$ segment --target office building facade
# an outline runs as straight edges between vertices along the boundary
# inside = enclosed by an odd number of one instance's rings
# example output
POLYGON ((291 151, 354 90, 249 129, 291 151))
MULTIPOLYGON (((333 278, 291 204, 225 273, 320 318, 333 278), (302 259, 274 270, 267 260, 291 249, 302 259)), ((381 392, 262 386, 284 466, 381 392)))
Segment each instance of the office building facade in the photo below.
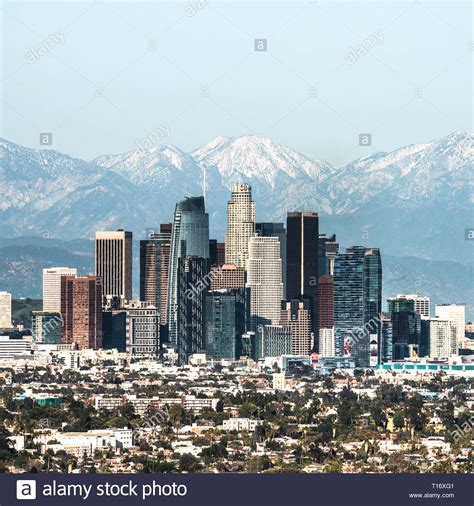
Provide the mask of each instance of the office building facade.
POLYGON ((246 293, 246 288, 228 288, 211 291, 205 294, 205 344, 206 354, 208 358, 215 360, 227 359, 234 360, 240 357, 242 353, 242 346, 241 342, 242 336, 246 331, 249 318, 246 293))
POLYGON ((128 300, 132 300, 132 232, 120 230, 116 231, 97 231, 95 234, 95 276, 101 277, 102 283, 102 297, 112 296, 122 298, 128 300))
POLYGON ((77 276, 77 268, 61 267, 54 267, 43 269, 43 311, 50 312, 61 312, 61 276, 77 276))
POLYGON ((249 256, 249 242, 255 233, 255 213, 256 215, 255 203, 252 199, 252 194, 251 185, 240 183, 232 185, 231 192, 231 197, 227 207, 227 230, 225 238, 225 263, 232 264, 246 269, 249 256))
POLYGON ((277 237, 264 237, 254 236, 250 239, 249 246, 249 253, 247 279, 247 286, 250 290, 250 330, 256 331, 259 325, 279 325, 281 303, 283 295, 283 285, 281 273, 280 243, 277 237))
POLYGON ((169 328, 169 339, 172 345, 177 345, 178 337, 178 287, 179 263, 181 258, 187 256, 196 256, 209 259, 209 217, 205 210, 205 206, 204 197, 190 197, 176 204, 172 231, 169 267, 168 286, 167 321, 169 328))
POLYGON ((76 277, 66 276, 61 277, 61 317, 62 321, 61 334, 61 343, 66 344, 74 344, 80 349, 97 349, 102 347, 102 285, 101 278, 96 276, 78 276, 76 277))

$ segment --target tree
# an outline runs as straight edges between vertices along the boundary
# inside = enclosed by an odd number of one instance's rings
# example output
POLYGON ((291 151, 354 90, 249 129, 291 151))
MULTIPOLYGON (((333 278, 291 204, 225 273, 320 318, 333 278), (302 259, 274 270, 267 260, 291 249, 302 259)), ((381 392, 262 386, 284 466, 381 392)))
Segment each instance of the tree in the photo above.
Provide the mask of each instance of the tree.
POLYGON ((200 471, 203 467, 198 458, 191 454, 182 454, 179 460, 179 468, 181 472, 194 473, 200 471))
POLYGON ((400 430, 404 428, 405 424, 405 419, 403 414, 401 411, 397 411, 394 415, 393 420, 393 424, 396 429, 400 430))

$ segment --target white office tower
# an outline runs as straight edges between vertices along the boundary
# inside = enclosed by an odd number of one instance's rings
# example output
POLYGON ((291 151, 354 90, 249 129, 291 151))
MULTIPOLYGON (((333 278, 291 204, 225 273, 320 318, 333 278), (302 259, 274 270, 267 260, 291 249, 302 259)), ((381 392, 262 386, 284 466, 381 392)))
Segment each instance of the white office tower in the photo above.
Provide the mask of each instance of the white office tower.
POLYGON ((430 297, 426 296, 423 296, 419 294, 410 294, 406 295, 402 294, 398 294, 396 298, 402 298, 414 301, 414 310, 421 316, 430 317, 430 297))
POLYGON ((252 200, 251 186, 244 184, 234 184, 232 188, 231 200, 228 202, 227 211, 227 232, 225 238, 225 263, 234 265, 246 268, 249 254, 249 242, 255 233, 255 221, 256 217, 255 204, 252 200))
POLYGON ((448 359, 449 357, 457 354, 457 327, 455 322, 449 319, 431 318, 430 321, 430 348, 429 357, 435 359, 448 359))
POLYGON ((441 319, 450 320, 456 323, 456 335, 457 343, 461 343, 465 336, 465 304, 437 304, 435 307, 435 316, 441 319))
POLYGON ((12 307, 12 301, 11 294, 5 291, 0 291, 0 328, 12 328, 12 322, 11 318, 12 314, 11 305, 12 307))
POLYGON ((259 325, 279 325, 281 304, 283 293, 283 289, 279 239, 276 237, 266 237, 252 236, 249 242, 249 256, 247 264, 247 287, 250 288, 250 296, 251 330, 255 331, 259 325))
POLYGON ((319 328, 319 356, 326 357, 332 357, 336 356, 335 346, 334 331, 334 327, 330 328, 319 328))
POLYGON ((43 269, 43 311, 54 312, 61 312, 61 276, 77 276, 77 268, 61 267, 55 267, 43 269))

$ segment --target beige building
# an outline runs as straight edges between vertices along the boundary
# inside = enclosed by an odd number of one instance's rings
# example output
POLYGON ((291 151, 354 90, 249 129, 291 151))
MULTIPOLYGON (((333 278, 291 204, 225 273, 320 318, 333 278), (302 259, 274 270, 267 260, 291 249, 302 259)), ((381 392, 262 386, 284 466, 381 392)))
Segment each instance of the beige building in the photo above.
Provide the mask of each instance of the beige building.
POLYGON ((12 299, 11 294, 5 291, 0 291, 0 328, 12 328, 12 299))
POLYGON ((95 275, 102 279, 102 296, 120 297, 128 300, 132 300, 132 232, 119 230, 117 231, 97 231, 95 234, 95 275))
POLYGON ((77 276, 77 268, 61 267, 54 267, 43 269, 43 311, 52 312, 61 312, 61 276, 77 276))
POLYGON ((252 200, 251 186, 240 183, 232 186, 231 200, 228 202, 227 211, 227 232, 225 238, 225 264, 233 264, 239 267, 246 268, 249 254, 249 242, 255 233, 255 223, 256 215, 255 204, 252 200))

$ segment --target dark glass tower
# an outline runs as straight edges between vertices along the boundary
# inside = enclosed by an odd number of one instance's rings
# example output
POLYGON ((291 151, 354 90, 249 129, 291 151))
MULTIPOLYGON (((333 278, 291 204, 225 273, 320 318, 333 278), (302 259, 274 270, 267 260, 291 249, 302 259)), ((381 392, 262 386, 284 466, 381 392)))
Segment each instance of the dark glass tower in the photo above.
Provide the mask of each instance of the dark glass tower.
POLYGON ((204 353, 206 349, 205 345, 204 326, 204 317, 206 288, 203 284, 203 280, 207 277, 209 270, 209 259, 197 256, 184 256, 178 259, 177 286, 177 326, 176 324, 177 336, 178 361, 181 365, 186 363, 189 356, 196 353, 204 353))
POLYGON ((317 213, 309 212, 290 212, 287 216, 287 237, 286 260, 287 268, 286 299, 309 299, 311 306, 311 314, 312 328, 315 338, 315 349, 318 350, 318 323, 317 318, 318 314, 317 307, 318 275, 319 270, 318 265, 319 218, 317 213))
MULTIPOLYGON (((392 360, 402 360, 409 356, 409 345, 415 345, 418 349, 418 353, 420 353, 419 349, 421 334, 421 320, 420 316, 415 310, 415 301, 402 297, 394 297, 387 300, 389 312, 392 324, 392 360)), ((426 345, 423 351, 427 352, 426 345)))
POLYGON ((175 210, 171 240, 171 246, 168 281, 169 280, 168 294, 167 317, 169 328, 169 341, 176 346, 178 338, 177 330, 178 314, 178 269, 180 257, 189 256, 196 256, 209 259, 209 219, 208 215, 205 211, 205 206, 204 197, 190 197, 178 203, 175 210))
POLYGON ((232 289, 224 289, 208 292, 205 297, 205 331, 206 353, 208 357, 215 360, 226 359, 236 360, 242 355, 241 343, 242 337, 247 328, 249 320, 249 315, 245 288, 234 288, 232 289))
POLYGON ((334 299, 335 346, 337 355, 354 357, 358 367, 369 367, 371 363, 371 351, 374 355, 373 362, 379 361, 381 335, 382 264, 379 250, 375 248, 366 248, 362 246, 355 246, 347 249, 345 253, 337 255, 335 259, 333 283, 334 299))

